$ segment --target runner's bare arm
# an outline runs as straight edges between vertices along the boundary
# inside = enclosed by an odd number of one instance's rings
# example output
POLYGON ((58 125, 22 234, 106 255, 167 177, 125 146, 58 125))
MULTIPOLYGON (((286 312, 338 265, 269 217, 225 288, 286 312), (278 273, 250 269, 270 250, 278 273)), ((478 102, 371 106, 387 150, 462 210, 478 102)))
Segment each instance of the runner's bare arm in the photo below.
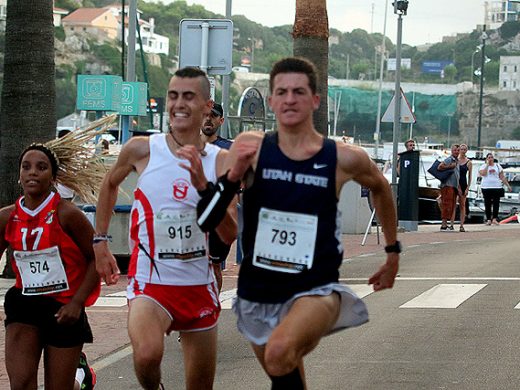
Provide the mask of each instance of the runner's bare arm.
MULTIPOLYGON (((148 139, 144 137, 133 137, 123 146, 117 160, 105 177, 102 184, 96 209, 96 233, 101 234, 107 234, 113 209, 115 205, 117 198, 119 186, 132 171, 142 172, 148 161, 149 155, 149 146, 148 139)), ((107 241, 102 241, 94 244, 94 249, 96 260, 96 268, 98 272, 108 285, 115 284, 119 277, 119 270, 115 258, 111 253, 107 241)))
POLYGON ((242 133, 237 137, 230 149, 224 164, 224 172, 228 172, 228 181, 235 182, 243 179, 250 168, 255 172, 262 141, 264 136, 264 132, 254 131, 249 131, 251 132, 242 133))
POLYGON ((94 233, 94 229, 82 211, 77 206, 70 202, 63 200, 59 203, 58 213, 58 217, 63 230, 72 238, 87 261, 88 266, 82 283, 69 304, 63 306, 56 314, 57 322, 62 324, 75 322, 79 317, 87 299, 91 292, 99 286, 100 278, 96 270, 94 252, 92 246, 92 238, 94 233))
MULTIPOLYGON (((382 226, 387 245, 393 245, 397 240, 397 222, 396 213, 391 190, 388 182, 368 155, 363 149, 350 145, 337 143, 338 155, 337 184, 337 192, 338 196, 342 186, 347 180, 353 180, 357 182, 361 185, 370 189, 371 194, 378 219, 382 226)), ((398 270, 399 253, 388 253, 386 263, 369 279, 369 283, 374 285, 376 291, 392 287, 398 270)))
MULTIPOLYGON (((208 186, 208 181, 204 173, 202 163, 199 152, 193 145, 188 145, 181 148, 177 151, 178 156, 187 160, 189 164, 182 163, 178 165, 187 170, 190 174, 190 179, 194 187, 199 193, 205 190, 208 186)), ((236 202, 231 202, 228 206, 226 211, 220 224, 216 226, 215 230, 223 242, 229 245, 236 239, 237 231, 236 202)), ((229 151, 223 149, 219 151, 216 161, 216 173, 218 177, 224 174, 223 170, 224 162, 229 151)))
POLYGON ((13 206, 15 205, 10 205, 0 209, 0 256, 1 256, 9 244, 5 241, 5 230, 10 216, 15 207, 13 206))

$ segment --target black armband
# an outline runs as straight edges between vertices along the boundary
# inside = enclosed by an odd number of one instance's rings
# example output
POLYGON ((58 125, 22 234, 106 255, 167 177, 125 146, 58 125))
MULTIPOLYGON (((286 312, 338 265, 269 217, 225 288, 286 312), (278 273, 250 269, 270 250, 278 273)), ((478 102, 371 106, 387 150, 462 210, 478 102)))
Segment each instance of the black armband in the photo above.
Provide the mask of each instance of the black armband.
POLYGON ((207 182, 207 187, 203 190, 199 191, 199 190, 197 191, 200 197, 202 198, 213 195, 215 190, 215 184, 214 184, 211 182, 207 182))
POLYGON ((207 232, 215 229, 223 219, 225 215, 228 206, 234 197, 240 186, 240 182, 230 182, 227 178, 227 173, 218 179, 217 183, 211 187, 208 182, 208 187, 204 190, 200 192, 201 198, 197 205, 197 223, 203 232, 207 232))

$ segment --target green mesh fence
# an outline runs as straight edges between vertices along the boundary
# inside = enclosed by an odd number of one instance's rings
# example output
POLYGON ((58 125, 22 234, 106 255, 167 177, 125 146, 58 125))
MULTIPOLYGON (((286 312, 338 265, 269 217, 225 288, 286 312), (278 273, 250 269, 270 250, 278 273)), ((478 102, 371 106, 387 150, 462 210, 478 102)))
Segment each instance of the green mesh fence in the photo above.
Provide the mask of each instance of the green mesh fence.
MULTIPOLYGON (((404 93, 410 105, 414 102, 415 110, 414 112, 417 119, 417 123, 425 127, 439 128, 440 118, 444 118, 450 115, 452 116, 456 114, 457 101, 455 95, 429 95, 418 93, 411 93, 404 93)), ((341 91, 340 116, 345 116, 354 112, 375 118, 377 114, 378 98, 378 90, 368 90, 345 87, 329 86, 328 94, 331 99, 335 97, 337 92, 341 91)), ((393 91, 384 91, 383 89, 382 94, 381 115, 383 115, 390 102, 393 95, 393 91)), ((331 112, 334 109, 330 107, 331 112)))

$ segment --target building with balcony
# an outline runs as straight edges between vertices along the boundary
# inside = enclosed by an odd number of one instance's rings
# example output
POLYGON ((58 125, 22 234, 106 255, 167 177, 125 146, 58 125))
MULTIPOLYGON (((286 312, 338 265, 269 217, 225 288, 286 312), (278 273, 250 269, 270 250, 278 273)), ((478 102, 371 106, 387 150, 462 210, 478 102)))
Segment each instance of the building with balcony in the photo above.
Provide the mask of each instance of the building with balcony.
POLYGON ((520 20, 520 0, 494 0, 485 2, 485 23, 488 28, 493 29, 497 29, 505 22, 517 21, 520 20))

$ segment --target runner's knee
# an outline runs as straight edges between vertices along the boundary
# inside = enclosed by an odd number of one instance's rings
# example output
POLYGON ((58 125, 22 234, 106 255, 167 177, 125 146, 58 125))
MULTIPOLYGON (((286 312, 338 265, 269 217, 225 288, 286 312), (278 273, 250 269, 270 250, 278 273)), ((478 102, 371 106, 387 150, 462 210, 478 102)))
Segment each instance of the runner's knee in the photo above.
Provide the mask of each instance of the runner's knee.
POLYGON ((269 375, 274 376, 279 376, 284 375, 292 371, 298 365, 298 357, 294 348, 291 344, 288 337, 277 337, 269 340, 268 344, 266 346, 264 357, 264 361, 266 369, 269 375))

